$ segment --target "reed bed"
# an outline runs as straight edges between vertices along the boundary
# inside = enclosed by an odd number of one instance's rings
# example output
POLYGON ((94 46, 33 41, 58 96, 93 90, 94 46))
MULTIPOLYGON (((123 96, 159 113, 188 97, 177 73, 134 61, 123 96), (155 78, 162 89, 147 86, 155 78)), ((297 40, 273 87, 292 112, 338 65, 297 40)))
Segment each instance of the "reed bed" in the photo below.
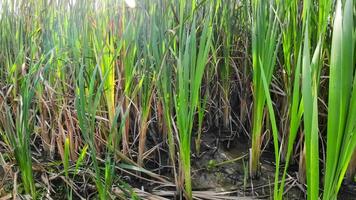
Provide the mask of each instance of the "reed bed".
POLYGON ((269 186, 268 197, 272 199, 286 199, 293 178, 299 183, 306 199, 338 199, 339 191, 346 185, 353 187, 355 176, 356 120, 356 100, 355 29, 356 5, 353 0, 239 0, 190 0, 87 0, 1 0, 0 6, 0 198, 53 199, 173 199, 231 199, 242 196, 255 197, 254 184, 262 177, 266 177, 261 157, 270 152, 273 158, 274 177, 269 186), (219 163, 211 161, 207 169, 243 161, 244 185, 228 192, 194 191, 197 184, 197 160, 203 158, 207 147, 203 138, 209 135, 217 139, 215 150, 220 148, 223 132, 239 135, 234 140, 246 139, 250 148, 244 151, 249 154, 219 163), (300 168, 294 176, 291 165, 300 168), (250 186, 253 192, 246 192, 250 186))

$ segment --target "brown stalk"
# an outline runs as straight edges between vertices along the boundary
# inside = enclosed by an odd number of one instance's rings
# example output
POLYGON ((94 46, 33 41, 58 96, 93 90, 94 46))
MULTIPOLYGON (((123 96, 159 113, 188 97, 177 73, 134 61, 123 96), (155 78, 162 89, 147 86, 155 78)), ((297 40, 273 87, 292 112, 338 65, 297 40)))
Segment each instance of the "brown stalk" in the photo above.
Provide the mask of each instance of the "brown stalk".
POLYGON ((353 155, 350 162, 347 173, 347 177, 350 181, 354 181, 354 178, 356 174, 356 151, 354 151, 353 155))
MULTIPOLYGON (((145 146, 146 141, 148 125, 147 121, 150 114, 151 109, 149 108, 147 115, 142 119, 140 127, 139 143, 138 154, 138 164, 141 168, 143 165, 143 156, 145 148, 146 144, 145 146)), ((153 97, 153 91, 151 91, 151 92, 148 105, 152 105, 151 104, 153 97)))
POLYGON ((42 141, 43 148, 45 152, 46 155, 50 155, 51 151, 51 140, 49 134, 48 126, 47 126, 46 122, 50 122, 51 120, 49 116, 50 109, 49 108, 45 100, 40 96, 39 97, 40 101, 39 106, 41 123, 40 121, 40 134, 42 141))
POLYGON ((62 160, 64 160, 64 147, 63 149, 64 142, 63 138, 67 137, 66 136, 65 131, 61 123, 61 122, 60 118, 58 118, 57 123, 58 128, 58 132, 59 132, 56 137, 58 138, 56 140, 58 152, 62 160))
MULTIPOLYGON (((163 108, 162 103, 158 98, 154 97, 154 101, 156 106, 156 112, 158 125, 159 131, 160 132, 166 133, 167 132, 163 132, 164 125, 163 114, 163 108)), ((165 138, 166 138, 166 136, 162 137, 165 138)))
POLYGON ((74 145, 78 143, 77 140, 77 136, 76 138, 73 134, 75 133, 74 129, 75 130, 73 123, 71 114, 70 114, 69 110, 65 109, 64 115, 64 119, 69 139, 70 145, 70 155, 72 160, 75 161, 78 159, 77 153, 78 149, 78 145, 74 145))
MULTIPOLYGON (((130 147, 129 146, 129 141, 130 121, 130 113, 128 109, 129 109, 129 101, 128 97, 124 97, 121 109, 124 113, 128 112, 128 116, 126 117, 124 131, 123 129, 122 137, 121 142, 122 140, 122 151, 126 156, 129 151, 130 147)), ((125 87, 124 73, 125 71, 124 60, 126 56, 126 45, 124 41, 120 52, 120 57, 121 59, 117 61, 117 62, 119 69, 119 88, 121 88, 121 95, 124 96, 126 95, 124 91, 123 91, 125 87)), ((123 1, 122 10, 122 14, 118 23, 118 38, 123 38, 124 20, 125 10, 125 6, 123 1)))
POLYGON ((306 182, 306 162, 305 164, 306 160, 305 161, 306 154, 305 143, 303 142, 300 144, 303 146, 301 152, 300 151, 299 161, 298 178, 298 179, 300 183, 305 184, 306 182))

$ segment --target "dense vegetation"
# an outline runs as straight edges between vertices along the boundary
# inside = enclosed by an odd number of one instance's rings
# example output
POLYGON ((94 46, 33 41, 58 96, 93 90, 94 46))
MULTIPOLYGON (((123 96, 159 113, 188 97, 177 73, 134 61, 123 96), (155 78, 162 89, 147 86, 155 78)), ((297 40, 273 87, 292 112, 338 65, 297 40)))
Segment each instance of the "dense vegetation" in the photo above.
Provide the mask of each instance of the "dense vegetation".
POLYGON ((135 189, 136 185, 124 176, 136 177, 143 185, 150 182, 175 188, 179 196, 191 199, 195 196, 192 186, 192 154, 200 155, 202 136, 217 129, 238 130, 243 137, 250 138, 249 163, 249 179, 254 180, 261 176, 260 158, 265 146, 270 146, 274 153, 275 171, 270 197, 274 199, 283 199, 286 177, 291 163, 299 163, 298 180, 306 185, 308 199, 336 199, 345 177, 353 180, 355 167, 354 156, 356 141, 356 103, 355 28, 356 4, 353 0, 174 0, 56 0, 1 0, 0 5, 0 173, 0 196, 15 195, 43 199, 54 195, 47 186, 51 183, 66 188, 57 192, 56 197, 105 199, 147 198, 148 193, 135 189), (93 194, 77 190, 81 183, 89 184, 93 194))

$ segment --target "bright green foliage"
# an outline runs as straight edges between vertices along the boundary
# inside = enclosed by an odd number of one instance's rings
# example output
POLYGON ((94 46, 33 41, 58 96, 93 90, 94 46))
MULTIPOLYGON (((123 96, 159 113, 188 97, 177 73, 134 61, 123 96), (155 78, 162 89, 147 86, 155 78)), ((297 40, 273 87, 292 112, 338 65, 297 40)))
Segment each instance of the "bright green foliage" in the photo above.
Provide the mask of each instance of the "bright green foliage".
POLYGON ((317 94, 318 89, 316 72, 318 65, 319 48, 318 46, 315 52, 312 61, 310 61, 310 53, 309 40, 308 33, 309 35, 308 27, 305 28, 304 42, 302 64, 302 88, 304 111, 304 128, 306 148, 306 165, 307 173, 308 195, 308 199, 318 199, 319 189, 319 142, 318 117, 318 113, 317 94))
MULTIPOLYGON (((174 100, 177 116, 177 126, 179 134, 180 150, 179 149, 182 168, 181 170, 184 174, 185 190, 188 199, 192 199, 191 172, 190 158, 191 154, 191 141, 194 117, 199 103, 200 91, 203 76, 207 61, 210 48, 212 29, 209 19, 203 24, 199 44, 197 41, 197 29, 195 20, 193 18, 193 23, 189 30, 186 26, 180 25, 180 37, 184 42, 180 46, 177 53, 177 74, 176 95, 174 100)), ((181 2, 180 15, 182 22, 185 4, 181 2)), ((191 7, 195 7, 193 3, 191 7)))
POLYGON ((332 44, 331 49, 330 68, 328 112, 328 120, 326 162, 326 168, 323 199, 327 200, 332 199, 337 199, 337 194, 349 163, 352 155, 355 149, 356 141, 356 90, 356 69, 354 59, 355 37, 354 30, 353 13, 354 1, 350 0, 343 1, 339 0, 337 2, 333 30, 332 44))
MULTIPOLYGON (((62 157, 57 173, 63 173, 68 185, 68 199, 76 198, 77 192, 68 184, 87 176, 91 185, 95 185, 98 193, 94 198, 109 199, 116 195, 114 189, 119 188, 125 197, 139 198, 131 187, 119 178, 127 170, 145 174, 167 184, 166 179, 143 167, 146 156, 156 163, 156 154, 169 156, 169 160, 159 157, 173 173, 169 185, 175 184, 177 190, 184 191, 185 198, 193 199, 191 154, 200 155, 200 146, 205 128, 209 128, 222 121, 225 129, 245 130, 246 135, 251 136, 250 177, 259 176, 262 135, 270 127, 273 139, 266 147, 273 146, 276 167, 273 192, 273 199, 282 199, 284 192, 289 165, 298 153, 295 142, 299 136, 306 149, 307 199, 318 199, 321 193, 320 186, 323 180, 324 187, 322 193, 325 200, 336 199, 356 144, 356 124, 355 5, 355 0, 210 0, 137 0, 135 9, 127 6, 124 0, 55 0, 51 1, 19 0, 0 0, 0 143, 10 152, 0 153, 0 163, 16 163, 12 169, 19 170, 21 179, 18 192, 29 194, 34 198, 42 198, 41 190, 35 186, 39 173, 34 173, 31 167, 38 155, 31 152, 31 145, 37 145, 40 139, 40 149, 51 158, 62 157), (230 102, 243 105, 247 107, 230 108, 230 102), (195 141, 196 153, 192 149, 191 140, 195 141)), ((245 176, 244 187, 250 183, 245 176)), ((222 163, 230 163, 237 160, 229 160, 222 163)), ((213 163, 215 168, 222 165, 213 163)))
POLYGON ((269 1, 253 1, 252 4, 253 13, 252 24, 252 49, 253 71, 253 105, 252 138, 252 143, 250 163, 250 176, 253 177, 258 176, 259 170, 259 161, 261 153, 261 138, 263 123, 263 116, 266 100, 266 96, 262 79, 262 68, 265 74, 267 87, 270 85, 275 66, 278 47, 277 43, 278 39, 278 33, 277 18, 274 13, 276 2, 273 0, 269 1))

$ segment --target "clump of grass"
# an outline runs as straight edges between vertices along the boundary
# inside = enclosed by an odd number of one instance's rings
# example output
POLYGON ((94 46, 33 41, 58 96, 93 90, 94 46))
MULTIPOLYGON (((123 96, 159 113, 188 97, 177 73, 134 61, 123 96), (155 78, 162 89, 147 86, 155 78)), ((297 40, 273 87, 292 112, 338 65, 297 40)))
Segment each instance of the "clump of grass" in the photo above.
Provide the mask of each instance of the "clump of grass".
POLYGON ((349 0, 344 1, 338 0, 336 6, 331 50, 330 67, 328 113, 327 147, 326 155, 325 178, 323 199, 336 199, 344 176, 352 156, 355 149, 356 141, 355 135, 356 131, 356 80, 354 56, 355 40, 353 16, 353 1, 349 0))
POLYGON ((274 13, 276 4, 275 1, 252 1, 252 11, 253 15, 252 20, 252 48, 253 70, 253 108, 252 143, 250 159, 250 176, 255 177, 259 176, 260 170, 259 165, 259 161, 261 153, 261 137, 263 125, 263 116, 266 100, 266 96, 261 77, 262 77, 262 68, 264 72, 268 88, 271 82, 275 66, 278 49, 277 40, 278 42, 278 33, 277 18, 274 13))
MULTIPOLYGON (((20 104, 19 111, 16 117, 15 125, 16 129, 12 131, 8 130, 7 134, 13 146, 16 160, 18 162, 25 191, 27 194, 31 194, 32 198, 36 198, 36 190, 33 176, 32 165, 32 158, 30 149, 31 127, 29 122, 30 120, 30 110, 32 99, 34 95, 34 88, 27 88, 32 86, 29 78, 26 78, 21 88, 20 104), (17 134, 12 134, 15 132, 17 134)), ((8 115, 9 119, 12 117, 8 115)))
POLYGON ((4 131, 10 144, 14 151, 14 155, 19 167, 21 174, 22 181, 24 188, 26 194, 31 194, 32 198, 36 198, 36 191, 32 167, 32 157, 30 148, 31 140, 31 136, 33 129, 33 120, 31 117, 31 111, 32 103, 35 92, 35 88, 32 87, 32 84, 36 85, 37 79, 33 80, 32 76, 35 75, 27 74, 22 81, 20 89, 20 95, 18 98, 18 106, 16 110, 12 110, 10 107, 5 104, 5 116, 6 120, 2 121, 4 131), (15 122, 12 120, 15 119, 15 122))
POLYGON ((95 122, 96 111, 97 112, 103 89, 105 81, 102 81, 99 86, 97 92, 95 92, 95 82, 97 75, 98 71, 98 67, 95 68, 92 74, 89 78, 89 82, 86 83, 87 78, 84 75, 84 71, 85 69, 83 65, 78 75, 77 89, 77 93, 76 106, 78 115, 79 125, 85 141, 88 145, 91 158, 92 158, 94 170, 95 174, 94 179, 99 195, 99 199, 106 199, 108 196, 107 192, 110 186, 106 184, 110 181, 106 178, 111 178, 105 176, 104 184, 102 181, 102 172, 99 166, 98 160, 96 159, 97 155, 97 150, 95 146, 96 137, 95 122))
POLYGON ((98 77, 99 68, 96 66, 92 74, 89 78, 89 82, 85 82, 86 78, 84 74, 85 67, 82 67, 78 75, 77 92, 76 106, 78 115, 79 125, 86 143, 88 144, 90 156, 93 163, 94 173, 95 174, 94 179, 99 195, 99 199, 108 199, 111 191, 115 170, 115 165, 114 158, 120 138, 118 134, 122 131, 123 124, 125 124, 125 117, 122 117, 122 122, 119 130, 114 129, 117 124, 116 122, 121 111, 116 108, 113 123, 110 127, 108 137, 108 142, 106 147, 106 151, 104 163, 104 170, 101 169, 100 164, 97 158, 98 154, 96 144, 97 131, 96 126, 96 115, 100 101, 101 100, 105 83, 105 79, 109 72, 108 70, 104 76, 104 80, 99 79, 99 84, 97 90, 95 90, 96 81, 98 77))
MULTIPOLYGON (((177 54, 177 72, 176 95, 174 100, 177 118, 177 127, 179 135, 179 154, 181 161, 181 167, 180 172, 184 179, 186 196, 188 199, 192 199, 191 170, 190 155, 191 157, 191 144, 193 124, 195 113, 199 103, 200 91, 204 71, 207 64, 208 56, 210 48, 212 28, 209 20, 206 20, 202 27, 200 39, 199 43, 197 42, 196 23, 195 19, 193 17, 193 22, 189 29, 181 24, 179 32, 180 40, 184 42, 180 44, 177 54)), ((180 5, 180 21, 184 20, 183 14, 185 7, 185 3, 181 2, 180 5)), ((192 7, 195 6, 193 1, 192 7)))

